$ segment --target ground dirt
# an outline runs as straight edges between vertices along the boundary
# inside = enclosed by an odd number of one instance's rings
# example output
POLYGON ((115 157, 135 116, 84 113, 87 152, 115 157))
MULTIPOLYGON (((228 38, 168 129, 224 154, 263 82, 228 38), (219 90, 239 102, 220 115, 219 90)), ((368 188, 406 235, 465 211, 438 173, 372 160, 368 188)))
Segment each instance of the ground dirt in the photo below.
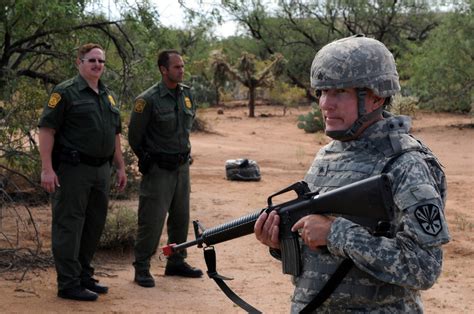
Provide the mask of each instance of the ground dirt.
MULTIPOLYGON (((307 134, 296 127, 297 116, 308 111, 308 107, 288 109, 284 115, 282 108, 261 105, 256 108, 256 118, 248 118, 246 107, 232 106, 200 110, 197 115, 207 123, 211 133, 192 133, 194 163, 192 169, 191 220, 198 220, 208 228, 266 207, 266 199, 272 193, 302 179, 315 154, 329 140, 324 135, 307 134), (227 159, 244 158, 256 160, 260 166, 263 179, 259 182, 238 182, 226 180, 224 166, 227 159)), ((99 252, 95 261, 98 280, 110 287, 110 292, 95 302, 78 302, 60 299, 56 295, 56 275, 54 269, 30 271, 22 281, 18 281, 18 274, 5 272, 0 277, 0 312, 44 312, 187 313, 244 313, 241 309, 234 305, 207 276, 199 279, 188 279, 163 276, 165 263, 157 256, 153 259, 151 271, 156 280, 156 287, 149 289, 139 287, 133 283, 132 254, 127 252, 115 255, 99 252)), ((446 209, 452 240, 445 248, 443 272, 435 286, 422 294, 426 313, 474 313, 474 274, 471 268, 474 262, 474 220, 472 188, 474 184, 474 128, 465 126, 472 122, 468 116, 446 114, 418 113, 413 122, 413 133, 429 145, 444 165, 448 180, 448 201, 446 209)), ((235 278, 227 283, 241 297, 264 313, 288 313, 293 288, 288 276, 282 274, 280 263, 270 257, 266 248, 250 235, 234 240, 216 245, 218 271, 223 275, 235 278)), ((46 208, 34 211, 34 217, 42 233, 44 245, 49 246, 50 210, 46 208)), ((201 248, 189 248, 188 263, 206 269, 201 248)), ((132 208, 137 208, 137 199, 123 203, 132 208)), ((189 239, 195 238, 190 227, 189 239)), ((160 242, 166 243, 165 233, 160 242)))

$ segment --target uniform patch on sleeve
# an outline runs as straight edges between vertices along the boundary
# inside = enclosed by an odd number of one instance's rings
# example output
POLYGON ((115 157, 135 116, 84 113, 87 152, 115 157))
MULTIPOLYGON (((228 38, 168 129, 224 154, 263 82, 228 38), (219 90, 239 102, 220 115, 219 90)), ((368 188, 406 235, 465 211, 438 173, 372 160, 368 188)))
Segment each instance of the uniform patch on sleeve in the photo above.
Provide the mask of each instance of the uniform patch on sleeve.
POLYGON ((146 105, 146 101, 144 99, 140 98, 135 101, 134 107, 134 111, 138 113, 142 113, 146 105))
POLYGON ((189 97, 185 97, 185 104, 186 108, 191 109, 192 107, 192 103, 189 97))
POLYGON ((58 93, 52 93, 48 102, 48 107, 52 108, 53 109, 55 108, 61 99, 61 95, 58 93))
POLYGON ((111 105, 115 107, 116 105, 115 101, 112 95, 108 95, 108 99, 111 104, 111 105))
POLYGON ((415 209, 414 214, 423 231, 427 234, 434 236, 438 235, 442 229, 442 223, 439 209, 437 206, 431 204, 419 206, 415 209))

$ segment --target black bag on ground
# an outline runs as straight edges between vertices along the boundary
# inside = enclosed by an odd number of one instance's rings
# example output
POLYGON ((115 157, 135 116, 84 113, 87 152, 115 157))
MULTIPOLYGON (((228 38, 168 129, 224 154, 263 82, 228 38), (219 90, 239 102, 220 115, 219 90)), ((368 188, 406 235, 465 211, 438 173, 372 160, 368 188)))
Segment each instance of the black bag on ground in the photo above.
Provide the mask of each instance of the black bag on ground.
POLYGON ((258 181, 261 179, 260 170, 258 164, 254 160, 244 159, 236 159, 234 160, 227 160, 225 164, 226 172, 226 177, 228 180, 243 181, 258 181))

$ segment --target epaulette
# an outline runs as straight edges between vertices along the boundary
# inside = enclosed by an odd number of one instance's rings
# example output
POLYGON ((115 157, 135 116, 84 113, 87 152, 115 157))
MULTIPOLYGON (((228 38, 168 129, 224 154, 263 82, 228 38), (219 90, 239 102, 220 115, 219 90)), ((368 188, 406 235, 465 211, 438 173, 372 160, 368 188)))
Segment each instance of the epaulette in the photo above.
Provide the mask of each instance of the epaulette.
POLYGON ((56 88, 63 89, 67 88, 71 86, 75 83, 74 78, 70 78, 72 79, 69 79, 60 83, 57 86, 56 84, 55 90, 56 88))
POLYGON ((191 89, 189 88, 192 88, 187 85, 180 83, 179 84, 180 86, 184 88, 191 89))

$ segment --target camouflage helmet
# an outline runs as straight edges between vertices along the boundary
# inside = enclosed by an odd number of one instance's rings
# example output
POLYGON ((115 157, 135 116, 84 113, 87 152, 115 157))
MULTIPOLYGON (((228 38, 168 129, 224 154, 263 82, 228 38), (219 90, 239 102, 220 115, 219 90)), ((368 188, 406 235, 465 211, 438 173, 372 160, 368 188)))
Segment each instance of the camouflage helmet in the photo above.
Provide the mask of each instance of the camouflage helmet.
POLYGON ((369 88, 378 96, 384 98, 395 95, 400 90, 399 79, 393 55, 390 52, 380 41, 359 35, 356 35, 335 41, 326 45, 316 54, 311 67, 311 86, 318 90, 344 88, 369 88))

